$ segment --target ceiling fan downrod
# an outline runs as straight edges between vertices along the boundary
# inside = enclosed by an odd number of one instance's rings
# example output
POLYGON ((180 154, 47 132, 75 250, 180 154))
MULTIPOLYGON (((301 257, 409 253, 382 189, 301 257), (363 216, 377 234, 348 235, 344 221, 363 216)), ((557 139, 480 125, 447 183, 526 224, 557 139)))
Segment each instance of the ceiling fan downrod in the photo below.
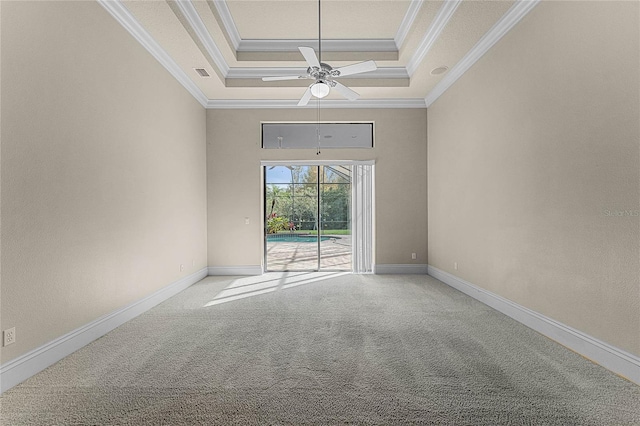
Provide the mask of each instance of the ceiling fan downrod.
POLYGON ((359 94, 334 79, 336 78, 356 74, 374 71, 378 68, 373 60, 358 63, 337 68, 334 68, 327 64, 321 62, 322 54, 321 0, 318 0, 318 56, 312 47, 308 47, 302 46, 298 47, 308 65, 305 75, 297 75, 275 76, 263 77, 262 81, 277 81, 307 79, 316 80, 307 89, 298 103, 297 106, 306 106, 311 98, 313 96, 319 99, 328 95, 332 89, 347 99, 352 101, 359 98, 359 94))
POLYGON ((322 64, 322 57, 321 36, 321 0, 318 0, 318 58, 320 63, 322 64))

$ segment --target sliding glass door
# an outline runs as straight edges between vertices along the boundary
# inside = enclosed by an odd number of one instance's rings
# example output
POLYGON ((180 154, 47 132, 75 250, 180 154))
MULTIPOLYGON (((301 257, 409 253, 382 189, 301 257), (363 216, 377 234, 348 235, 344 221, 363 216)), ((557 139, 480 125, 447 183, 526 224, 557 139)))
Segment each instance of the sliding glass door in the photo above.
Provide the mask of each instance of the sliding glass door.
POLYGON ((284 271, 351 270, 352 266, 351 223, 351 171, 348 166, 308 165, 264 166, 265 234, 265 270, 270 271, 284 271))

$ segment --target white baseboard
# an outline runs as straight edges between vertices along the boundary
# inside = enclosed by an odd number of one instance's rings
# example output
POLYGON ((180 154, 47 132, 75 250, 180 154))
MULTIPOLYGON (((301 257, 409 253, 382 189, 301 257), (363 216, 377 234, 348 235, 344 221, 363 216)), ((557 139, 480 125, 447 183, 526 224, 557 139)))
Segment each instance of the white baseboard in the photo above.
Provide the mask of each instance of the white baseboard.
POLYGON ((427 274, 470 296, 559 343, 617 374, 635 383, 640 385, 640 358, 634 355, 612 346, 593 337, 493 293, 483 289, 453 275, 429 265, 427 274))
POLYGON ((215 276, 219 275, 232 276, 244 276, 263 275, 262 266, 258 265, 249 265, 245 266, 208 266, 208 275, 215 276))
POLYGON ((377 274, 423 274, 423 275, 427 274, 428 265, 424 264, 376 264, 374 273, 377 274))
POLYGON ((114 329, 182 291, 207 276, 207 268, 203 269, 179 280, 144 298, 120 309, 97 319, 79 328, 0 366, 0 393, 9 389, 48 367, 114 329))

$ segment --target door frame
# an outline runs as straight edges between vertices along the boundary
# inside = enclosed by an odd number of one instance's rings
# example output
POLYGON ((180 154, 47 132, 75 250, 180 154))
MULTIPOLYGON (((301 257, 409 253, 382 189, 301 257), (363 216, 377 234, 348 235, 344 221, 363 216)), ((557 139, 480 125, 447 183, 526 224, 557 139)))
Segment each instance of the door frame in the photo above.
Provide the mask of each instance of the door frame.
MULTIPOLYGON (((260 163, 260 205, 262 225, 261 228, 261 260, 262 272, 266 273, 266 248, 264 222, 266 216, 265 195, 265 175, 264 171, 265 167, 274 166, 341 166, 364 165, 375 166, 375 160, 262 160, 260 163)), ((375 264, 375 215, 373 212, 372 217, 370 235, 371 233, 371 262, 375 264)), ((350 224, 353 236, 353 228, 357 225, 353 222, 358 219, 352 215, 350 224)), ((351 270, 353 271, 354 248, 352 244, 352 266, 351 270)), ((371 198, 375 200, 375 189, 372 188, 371 198)))

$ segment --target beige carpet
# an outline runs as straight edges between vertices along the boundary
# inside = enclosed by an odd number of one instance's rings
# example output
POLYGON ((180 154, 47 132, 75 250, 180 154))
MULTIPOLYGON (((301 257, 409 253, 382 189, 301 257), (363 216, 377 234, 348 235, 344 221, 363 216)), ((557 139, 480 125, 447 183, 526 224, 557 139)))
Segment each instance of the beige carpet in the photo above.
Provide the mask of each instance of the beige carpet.
POLYGON ((338 424, 529 425, 640 425, 640 387, 622 379, 497 312, 427 276, 383 276, 339 274, 274 274, 249 278, 209 277, 2 395, 1 425, 334 425, 338 424))

